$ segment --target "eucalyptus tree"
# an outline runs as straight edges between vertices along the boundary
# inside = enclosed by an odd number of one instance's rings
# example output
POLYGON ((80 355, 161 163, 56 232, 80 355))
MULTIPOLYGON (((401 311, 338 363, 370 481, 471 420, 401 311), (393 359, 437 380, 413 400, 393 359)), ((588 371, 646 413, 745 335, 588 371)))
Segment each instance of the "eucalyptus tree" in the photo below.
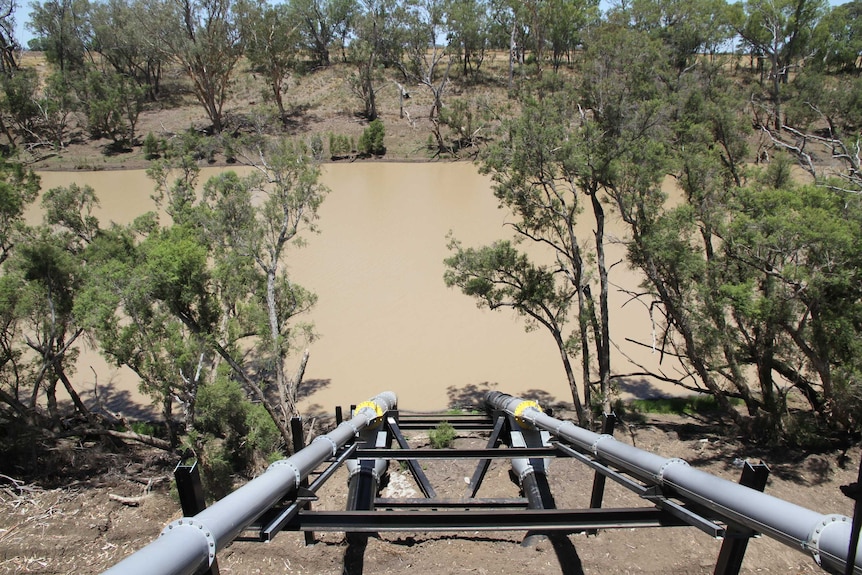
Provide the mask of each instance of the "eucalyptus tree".
POLYGON ((404 4, 393 0, 363 0, 355 28, 356 36, 350 44, 350 59, 356 68, 356 73, 351 79, 351 87, 363 104, 363 116, 371 122, 378 117, 377 100, 377 92, 393 81, 387 81, 383 73, 386 67, 395 67, 403 75, 403 58, 407 41, 407 10, 404 4))
POLYGON ((91 62, 92 29, 90 21, 91 7, 89 0, 46 0, 41 3, 33 2, 31 16, 26 26, 41 42, 48 62, 57 66, 61 74, 75 71, 82 68, 86 62, 91 62))
POLYGON ((3 0, 0 4, 0 73, 7 75, 18 69, 17 55, 21 48, 15 36, 15 15, 18 6, 16 0, 3 0))
POLYGON ((858 75, 860 71, 859 56, 862 51, 862 2, 855 0, 851 2, 831 7, 819 22, 815 30, 814 37, 815 58, 812 64, 816 66, 818 62, 829 68, 842 72, 854 73, 858 75))
POLYGON ((781 84, 787 82, 789 71, 812 56, 814 51, 811 41, 816 26, 825 12, 827 5, 826 0, 749 0, 743 4, 734 5, 733 24, 736 32, 751 50, 768 58, 770 64, 769 77, 771 81, 770 96, 772 106, 771 115, 773 127, 777 130, 781 128, 781 84))
POLYGON ((445 19, 447 31, 447 40, 449 44, 455 51, 462 65, 463 74, 465 78, 476 75, 482 64, 489 46, 491 22, 489 11, 489 3, 485 0, 447 0, 445 6, 445 19))
POLYGON ((336 40, 340 41, 343 57, 347 41, 353 30, 354 22, 360 10, 358 0, 292 0, 289 4, 293 19, 300 24, 299 31, 301 35, 304 47, 318 66, 329 66, 331 62, 330 51, 333 47, 336 40))
POLYGON ((263 2, 248 2, 241 5, 242 21, 242 32, 245 44, 245 54, 253 70, 267 79, 269 90, 269 95, 276 104, 281 119, 286 122, 287 116, 284 103, 284 95, 290 75, 297 72, 300 66, 300 23, 297 18, 297 12, 293 11, 285 4, 272 6, 263 2))
MULTIPOLYGON (((240 156, 254 168, 244 177, 228 171, 206 181, 202 199, 196 200, 195 188, 199 171, 188 158, 177 158, 180 162, 157 164, 151 171, 158 193, 173 221, 172 226, 151 231, 148 237, 159 238, 158 258, 149 255, 147 270, 156 283, 150 294, 212 357, 218 359, 249 396, 264 406, 287 444, 291 441, 286 419, 298 414, 296 403, 306 356, 295 375, 288 376, 286 363, 298 341, 312 337, 311 327, 295 319, 315 304, 315 296, 291 280, 286 264, 289 246, 301 242, 301 234, 314 230, 317 211, 328 190, 318 183, 319 171, 303 145, 285 141, 269 144, 257 139, 244 147, 240 156)), ((213 375, 220 369, 217 363, 208 366, 213 375)))
POLYGON ((19 243, 9 259, 5 262, 2 289, 7 299, 2 303, 5 332, 3 336, 4 362, 11 361, 5 375, 13 375, 14 387, 3 394, 7 401, 14 400, 13 406, 18 412, 37 413, 43 399, 47 410, 47 417, 37 417, 39 425, 57 430, 61 427, 63 418, 57 397, 58 385, 62 385, 82 419, 89 423, 95 423, 96 419, 81 399, 71 379, 77 355, 76 343, 85 331, 74 313, 74 303, 80 292, 84 263, 81 255, 96 222, 92 218, 77 220, 79 235, 64 227, 67 222, 59 215, 66 212, 67 204, 80 202, 84 210, 90 209, 95 199, 91 189, 74 187, 50 189, 43 197, 45 212, 43 224, 35 227, 21 226, 17 234, 19 243), (9 337, 13 333, 20 343, 9 337))
POLYGON ((545 37, 550 46, 552 65, 555 72, 559 69, 565 59, 568 63, 572 63, 572 56, 582 42, 585 30, 597 24, 600 17, 599 2, 595 0, 551 0, 542 3, 541 8, 542 17, 545 21, 545 37))
POLYGON ((192 91, 211 122, 213 132, 220 133, 224 127, 224 106, 227 100, 236 65, 242 54, 242 45, 239 27, 236 20, 235 7, 231 0, 166 0, 171 19, 164 21, 160 19, 151 24, 150 33, 157 35, 168 55, 176 59, 181 65, 192 84, 192 91))
POLYGON ((93 31, 93 47, 116 72, 132 80, 140 87, 146 90, 149 100, 156 100, 159 94, 162 73, 162 69, 167 53, 160 44, 160 35, 150 33, 148 29, 151 22, 159 19, 159 12, 164 12, 164 7, 155 5, 138 0, 109 0, 93 4, 90 18, 93 31))
POLYGON ((699 0, 691 2, 685 2, 678 0, 634 0, 628 10, 628 14, 634 27, 647 32, 664 41, 670 50, 675 65, 680 72, 686 70, 701 53, 713 53, 719 46, 729 41, 734 33, 731 25, 729 8, 724 0, 699 0))

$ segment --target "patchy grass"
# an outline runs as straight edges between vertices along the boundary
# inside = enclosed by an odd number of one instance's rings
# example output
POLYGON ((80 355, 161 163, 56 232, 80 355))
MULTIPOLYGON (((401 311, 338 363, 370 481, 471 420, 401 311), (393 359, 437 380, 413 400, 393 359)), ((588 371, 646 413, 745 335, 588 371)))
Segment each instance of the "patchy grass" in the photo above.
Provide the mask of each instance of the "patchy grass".
MULTIPOLYGON (((629 412, 641 413, 668 414, 685 415, 714 413, 720 410, 717 402, 713 396, 703 395, 693 395, 691 396, 648 399, 636 399, 629 402, 625 405, 625 410, 629 412)), ((731 404, 736 405, 741 404, 741 400, 731 398, 731 404)))

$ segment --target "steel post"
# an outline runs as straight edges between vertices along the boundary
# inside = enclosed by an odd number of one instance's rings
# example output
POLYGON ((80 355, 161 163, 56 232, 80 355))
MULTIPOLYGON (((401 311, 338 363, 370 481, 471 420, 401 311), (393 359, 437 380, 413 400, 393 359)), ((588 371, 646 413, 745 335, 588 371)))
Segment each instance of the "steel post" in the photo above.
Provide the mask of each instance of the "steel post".
POLYGON ((396 397, 394 393, 385 392, 359 405, 351 419, 340 424, 332 432, 318 437, 306 447, 289 458, 274 463, 261 475, 193 517, 185 517, 168 525, 159 538, 105 572, 111 575, 141 575, 155 573, 162 575, 190 575, 214 561, 216 553, 230 543, 247 527, 265 512, 298 488, 301 482, 319 465, 336 454, 337 450, 346 444, 370 424, 379 420, 385 412, 395 407, 396 397))
MULTIPOLYGON (((596 434, 569 421, 564 421, 548 416, 534 403, 499 392, 491 392, 486 395, 488 405, 514 415, 522 424, 548 431, 604 462, 609 463, 646 483, 667 489, 684 500, 700 505, 729 520, 764 534, 794 548, 811 553, 817 563, 833 571, 844 571, 851 533, 851 519, 841 515, 825 515, 695 469, 680 459, 668 459, 620 442, 608 435, 596 434)), ((856 551, 855 572, 862 575, 862 555, 856 551)))

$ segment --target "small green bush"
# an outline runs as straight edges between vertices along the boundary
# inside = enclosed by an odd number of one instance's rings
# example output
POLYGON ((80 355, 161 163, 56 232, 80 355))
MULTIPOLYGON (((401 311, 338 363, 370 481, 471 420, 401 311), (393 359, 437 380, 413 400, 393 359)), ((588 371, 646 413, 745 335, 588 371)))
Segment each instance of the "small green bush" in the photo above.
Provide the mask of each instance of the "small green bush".
POLYGON ((149 132, 143 142, 143 151, 146 160, 152 160, 160 158, 160 143, 153 133, 149 132))
POLYGON ((374 119, 363 132, 359 141, 359 152, 364 155, 372 155, 381 156, 386 153, 386 148, 384 144, 385 131, 385 127, 380 119, 374 119))
POLYGON ((323 160, 324 147, 322 138, 319 133, 316 133, 311 136, 310 143, 310 148, 312 153, 312 157, 317 161, 323 160))
POLYGON ((329 139, 329 143, 330 155, 332 159, 336 159, 349 156, 352 152, 353 147, 351 139, 347 135, 337 134, 330 134, 329 139))
POLYGON ((130 425, 132 431, 140 435, 149 436, 155 436, 157 431, 156 427, 152 424, 147 422, 142 422, 132 422, 130 425))
POLYGON ((436 449, 442 449, 450 447, 457 436, 455 429, 449 422, 444 421, 439 424, 429 432, 429 439, 432 447, 436 449))

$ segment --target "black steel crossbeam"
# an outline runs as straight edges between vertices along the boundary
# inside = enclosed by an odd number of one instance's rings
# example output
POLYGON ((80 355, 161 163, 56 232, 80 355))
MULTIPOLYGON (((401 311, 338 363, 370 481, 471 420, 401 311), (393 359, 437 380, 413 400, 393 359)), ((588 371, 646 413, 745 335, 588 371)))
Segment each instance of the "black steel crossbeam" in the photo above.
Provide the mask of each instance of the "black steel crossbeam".
POLYGON ((573 533, 592 529, 639 528, 688 525, 674 516, 656 508, 624 508, 618 509, 568 510, 491 510, 475 509, 467 511, 459 510, 415 511, 303 511, 284 529, 344 532, 428 532, 453 531, 524 531, 535 530, 573 533))
MULTIPOLYGON (((485 458, 479 460, 468 485, 467 497, 475 497, 491 464, 491 459, 485 458)), ((503 414, 494 413, 494 425, 486 445, 486 450, 494 450, 498 445, 502 432, 507 420, 503 414)))
POLYGON ((486 414, 466 415, 448 415, 444 414, 440 415, 430 414, 405 414, 399 411, 399 425, 404 430, 426 430, 435 427, 441 423, 446 422, 450 424, 453 428, 460 430, 490 430, 493 426, 493 422, 486 414))
POLYGON ((553 447, 539 447, 535 448, 518 448, 516 453, 511 449, 489 449, 485 448, 467 449, 437 449, 427 448, 385 449, 359 449, 354 456, 358 459, 379 459, 402 460, 431 459, 510 459, 514 457, 523 458, 533 458, 556 457, 564 455, 561 451, 553 447))
MULTIPOLYGON (((298 497, 285 507, 275 507, 271 509, 248 528, 252 531, 258 531, 257 537, 240 536, 236 539, 240 541, 271 541, 279 531, 283 530, 285 525, 294 519, 309 499, 298 497)), ((345 460, 352 458, 359 445, 354 443, 343 449, 321 474, 309 486, 304 492, 313 494, 335 473, 345 460)))
MULTIPOLYGON (((424 472, 419 465, 414 457, 407 460, 407 465, 420 489, 425 496, 431 498, 436 497, 436 492, 424 472)), ((403 452, 411 449, 401 430, 399 423, 394 416, 386 416, 386 423, 390 432, 403 452)), ((374 450, 372 457, 386 459, 386 455, 381 455, 380 452, 390 450, 374 450)))
POLYGON ((516 508, 525 509, 528 502, 526 498, 480 498, 446 499, 406 498, 375 498, 375 506, 379 509, 408 508, 423 509, 460 508, 464 509, 485 508, 516 508))

